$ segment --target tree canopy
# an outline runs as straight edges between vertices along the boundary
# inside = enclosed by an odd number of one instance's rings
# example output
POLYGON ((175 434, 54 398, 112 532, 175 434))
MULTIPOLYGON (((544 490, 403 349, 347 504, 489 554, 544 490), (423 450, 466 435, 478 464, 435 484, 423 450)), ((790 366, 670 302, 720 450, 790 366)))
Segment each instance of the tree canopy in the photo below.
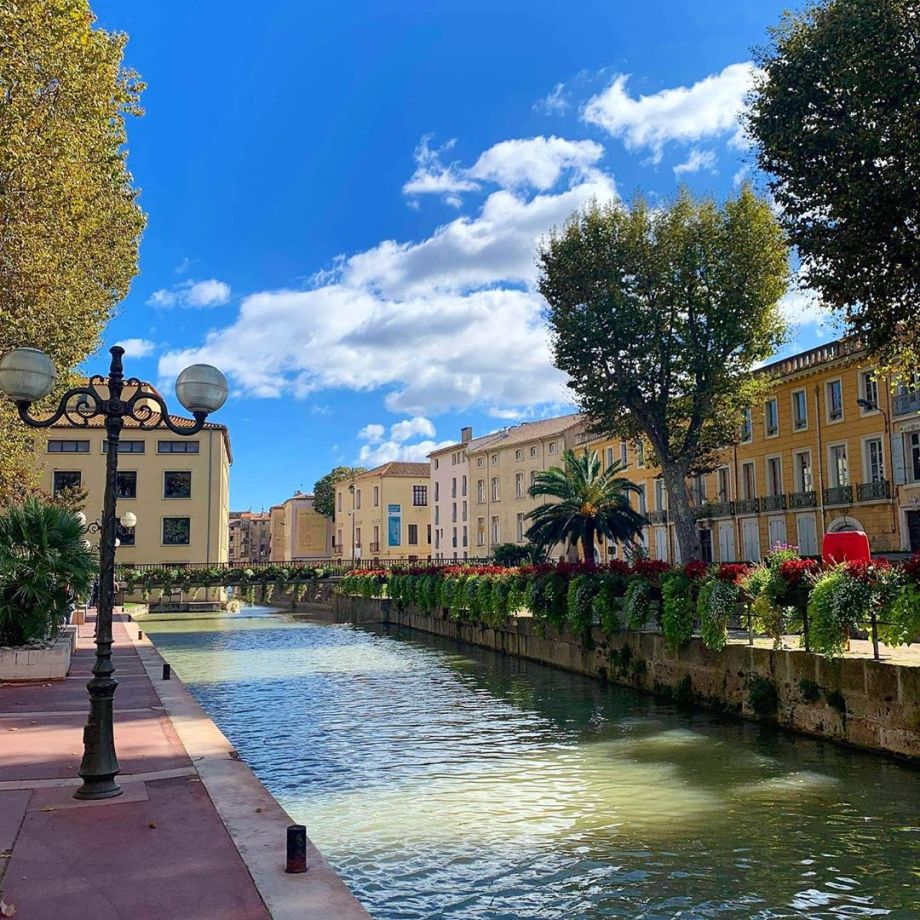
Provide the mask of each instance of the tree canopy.
POLYGON ((819 292, 825 304, 842 314, 863 342, 888 362, 910 366, 920 359, 920 325, 917 321, 920 285, 920 16, 916 0, 824 0, 787 15, 771 33, 771 43, 759 53, 760 74, 751 101, 748 124, 759 146, 759 166, 771 176, 770 187, 780 207, 782 222, 801 257, 803 281, 819 292))
MULTIPOLYGON (((138 102, 142 86, 134 73, 121 67, 126 37, 96 28, 87 0, 21 0, 0 5, 0 353, 19 346, 40 347, 64 374, 98 347, 100 334, 137 271, 139 241, 145 222, 126 162, 125 116, 139 114, 138 102)), ((25 434, 7 403, 0 407, 0 436, 5 441, 0 463, 0 505, 27 490, 29 471, 25 434)))
POLYGON ((685 487, 686 476, 710 468, 716 450, 737 439, 741 412, 759 398, 765 383, 749 372, 769 357, 783 340, 785 325, 777 305, 789 283, 788 252, 782 231, 768 204, 746 187, 720 206, 708 198, 696 200, 684 189, 671 204, 653 208, 640 196, 627 207, 620 203, 588 206, 545 240, 539 251, 540 290, 548 302, 555 363, 569 375, 569 384, 597 432, 647 440, 662 471, 684 559, 699 556, 699 542, 685 487))
POLYGON ((364 467, 337 466, 318 480, 313 487, 314 499, 313 506, 315 511, 328 518, 335 519, 335 488, 338 483, 350 478, 355 475, 366 471, 364 467))

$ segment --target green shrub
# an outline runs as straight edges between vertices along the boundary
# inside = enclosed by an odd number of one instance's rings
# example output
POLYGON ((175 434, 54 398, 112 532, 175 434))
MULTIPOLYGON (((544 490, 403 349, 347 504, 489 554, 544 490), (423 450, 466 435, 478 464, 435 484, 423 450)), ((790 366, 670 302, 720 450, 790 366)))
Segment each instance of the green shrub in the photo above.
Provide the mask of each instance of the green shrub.
POLYGON ((728 639, 728 624, 737 606, 740 596, 740 587, 734 583, 713 577, 702 586, 697 601, 697 615, 699 620, 702 641, 708 648, 719 651, 726 646, 728 639))
POLYGON ((642 629, 648 620, 652 598, 652 588, 648 580, 640 576, 634 576, 629 580, 624 599, 623 611, 627 627, 634 630, 642 629))
POLYGON ((859 622, 868 618, 871 612, 872 590, 869 584, 848 574, 846 568, 842 566, 824 572, 815 583, 808 600, 809 638, 811 650, 833 657, 838 657, 846 648, 849 635, 859 622))
POLYGON ((693 586, 691 580, 682 573, 674 572, 662 577, 662 628, 668 650, 676 651, 692 637, 695 614, 695 607, 692 595, 693 586))

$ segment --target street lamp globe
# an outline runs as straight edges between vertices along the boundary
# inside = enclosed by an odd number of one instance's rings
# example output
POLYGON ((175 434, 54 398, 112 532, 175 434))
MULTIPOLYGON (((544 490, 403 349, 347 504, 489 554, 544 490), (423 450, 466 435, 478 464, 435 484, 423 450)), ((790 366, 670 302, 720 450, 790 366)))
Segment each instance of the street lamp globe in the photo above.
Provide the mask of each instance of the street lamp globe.
POLYGON ((77 511, 75 515, 76 519, 79 524, 81 528, 85 528, 87 524, 87 519, 85 513, 82 511, 77 511))
POLYGON ((132 511, 125 511, 120 517, 120 522, 124 528, 133 528, 137 523, 137 517, 132 511))
POLYGON ((0 390, 10 399, 16 402, 34 402, 43 398, 51 392, 57 376, 54 366, 50 358, 40 350, 33 348, 19 348, 6 353, 0 360, 0 390))
POLYGON ((210 365, 198 364, 185 368, 178 376, 176 382, 176 393, 179 400, 186 409, 193 413, 209 414, 219 409, 227 399, 228 391, 227 380, 220 370, 210 365))

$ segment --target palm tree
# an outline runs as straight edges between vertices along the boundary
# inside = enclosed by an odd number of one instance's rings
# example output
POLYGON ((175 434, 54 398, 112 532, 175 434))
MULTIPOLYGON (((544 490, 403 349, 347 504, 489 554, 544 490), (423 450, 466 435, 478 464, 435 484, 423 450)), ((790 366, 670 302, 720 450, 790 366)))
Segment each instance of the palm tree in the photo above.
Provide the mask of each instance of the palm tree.
POLYGON ((624 468, 617 462, 604 470, 596 451, 578 456, 570 449, 563 454, 564 468, 554 467, 537 474, 528 492, 531 497, 550 496, 557 500, 539 506, 525 516, 533 522, 525 535, 532 541, 546 546, 565 541, 582 543, 585 561, 593 561, 595 537, 624 542, 635 539, 649 521, 630 506, 628 495, 641 493, 639 487, 617 474, 624 468))

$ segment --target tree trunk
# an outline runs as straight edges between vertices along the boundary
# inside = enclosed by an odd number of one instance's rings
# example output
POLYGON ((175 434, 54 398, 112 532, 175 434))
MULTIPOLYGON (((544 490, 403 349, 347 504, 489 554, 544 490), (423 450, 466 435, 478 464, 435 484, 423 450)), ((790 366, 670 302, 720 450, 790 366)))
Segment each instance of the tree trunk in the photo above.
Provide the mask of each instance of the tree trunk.
POLYGON ((566 561, 573 564, 579 562, 578 557, 577 540, 570 538, 567 540, 565 553, 566 557, 566 561))
POLYGON ((585 529, 582 540, 584 559, 585 563, 591 564, 594 563, 595 557, 594 550, 596 533, 594 520, 588 520, 585 525, 585 529))
POLYGON ((662 470, 662 475, 667 489, 669 516, 674 525, 681 556, 682 563, 700 559, 702 554, 700 541, 695 518, 686 487, 686 471, 681 468, 670 467, 662 470))

